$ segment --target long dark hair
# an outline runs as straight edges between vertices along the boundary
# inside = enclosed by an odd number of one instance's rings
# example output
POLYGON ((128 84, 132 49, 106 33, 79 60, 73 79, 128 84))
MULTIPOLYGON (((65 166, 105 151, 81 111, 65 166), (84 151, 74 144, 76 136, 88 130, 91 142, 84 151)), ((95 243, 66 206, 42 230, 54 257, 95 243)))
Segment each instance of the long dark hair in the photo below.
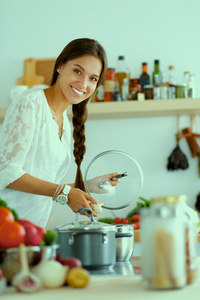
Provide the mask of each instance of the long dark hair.
MULTIPOLYGON (((103 82, 107 68, 107 59, 106 54, 104 49, 96 40, 87 38, 83 38, 79 39, 76 39, 70 42, 63 50, 58 57, 55 63, 53 74, 51 82, 51 86, 55 84, 59 75, 57 71, 60 65, 74 59, 84 55, 92 55, 98 58, 102 63, 102 69, 98 83, 96 89, 103 82)), ((72 117, 73 129, 74 148, 73 153, 75 158, 75 162, 77 166, 77 169, 75 183, 75 187, 79 188, 85 191, 85 188, 82 175, 81 168, 81 164, 86 151, 85 142, 85 122, 87 119, 87 104, 91 98, 87 98, 87 99, 78 104, 72 105, 73 119, 72 117)))

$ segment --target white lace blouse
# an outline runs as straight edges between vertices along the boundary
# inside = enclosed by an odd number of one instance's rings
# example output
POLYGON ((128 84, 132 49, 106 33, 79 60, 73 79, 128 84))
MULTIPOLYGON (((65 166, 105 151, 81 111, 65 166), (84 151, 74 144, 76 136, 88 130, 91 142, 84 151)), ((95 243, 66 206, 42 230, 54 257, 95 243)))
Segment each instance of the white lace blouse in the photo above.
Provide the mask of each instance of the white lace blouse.
POLYGON ((17 191, 7 188, 7 185, 19 178, 26 173, 41 179, 51 182, 60 182, 68 170, 71 160, 71 127, 66 112, 63 113, 63 133, 61 141, 58 135, 58 124, 53 120, 52 115, 43 90, 41 89, 30 89, 21 94, 9 107, 2 128, 0 138, 0 198, 6 201, 10 207, 16 210, 20 218, 27 219, 45 228, 47 223, 52 206, 52 198, 44 196, 36 195, 17 191))

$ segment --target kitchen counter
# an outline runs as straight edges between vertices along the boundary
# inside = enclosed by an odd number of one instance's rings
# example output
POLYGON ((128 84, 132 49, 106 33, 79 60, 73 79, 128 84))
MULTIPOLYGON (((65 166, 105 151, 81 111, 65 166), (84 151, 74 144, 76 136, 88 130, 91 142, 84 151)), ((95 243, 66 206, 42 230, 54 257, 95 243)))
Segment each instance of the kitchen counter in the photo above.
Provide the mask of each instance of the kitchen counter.
MULTIPOLYGON (((143 286, 142 277, 141 275, 123 276, 107 276, 91 275, 91 279, 89 284, 86 288, 80 289, 75 289, 67 286, 57 289, 47 290, 49 289, 44 289, 38 292, 29 295, 17 292, 13 288, 9 287, 6 292, 2 295, 0 297, 7 300, 24 300, 28 299, 35 300, 53 300, 57 299, 62 300, 70 299, 77 300, 87 300, 91 299, 100 300, 109 300, 113 299, 115 300, 122 299, 126 297, 126 299, 133 299, 133 298, 141 300, 145 299, 152 300, 160 299, 165 300, 173 300, 179 298, 182 300, 186 300, 190 299, 194 300, 199 299, 200 275, 195 282, 187 286, 182 289, 177 290, 159 291, 148 290, 143 286)), ((132 260, 137 267, 138 261, 137 257, 133 257, 132 260)), ((200 271, 200 258, 198 258, 198 266, 200 271)))

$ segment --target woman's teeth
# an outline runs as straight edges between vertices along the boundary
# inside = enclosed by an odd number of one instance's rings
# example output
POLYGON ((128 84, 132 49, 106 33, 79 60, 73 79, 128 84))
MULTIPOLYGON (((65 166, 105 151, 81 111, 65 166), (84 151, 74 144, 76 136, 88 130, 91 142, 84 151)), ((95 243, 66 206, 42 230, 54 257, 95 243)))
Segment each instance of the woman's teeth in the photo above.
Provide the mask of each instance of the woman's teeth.
POLYGON ((83 95, 85 93, 78 90, 73 87, 72 86, 72 90, 79 95, 83 95))

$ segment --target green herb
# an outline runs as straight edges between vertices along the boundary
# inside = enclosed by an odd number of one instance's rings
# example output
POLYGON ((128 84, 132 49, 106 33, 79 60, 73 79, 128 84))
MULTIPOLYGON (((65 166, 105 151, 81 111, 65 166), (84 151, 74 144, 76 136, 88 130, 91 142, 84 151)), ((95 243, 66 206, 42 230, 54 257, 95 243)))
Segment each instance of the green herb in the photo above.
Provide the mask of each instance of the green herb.
POLYGON ((0 206, 7 207, 7 205, 6 201, 5 201, 0 198, 0 206))
POLYGON ((111 224, 114 223, 114 219, 110 218, 101 218, 103 219, 98 219, 99 223, 100 222, 111 224))
POLYGON ((151 201, 146 199, 142 197, 139 197, 140 200, 142 200, 137 202, 137 206, 132 210, 128 213, 127 218, 130 218, 134 213, 139 212, 137 211, 143 207, 149 207, 151 202, 151 201))

